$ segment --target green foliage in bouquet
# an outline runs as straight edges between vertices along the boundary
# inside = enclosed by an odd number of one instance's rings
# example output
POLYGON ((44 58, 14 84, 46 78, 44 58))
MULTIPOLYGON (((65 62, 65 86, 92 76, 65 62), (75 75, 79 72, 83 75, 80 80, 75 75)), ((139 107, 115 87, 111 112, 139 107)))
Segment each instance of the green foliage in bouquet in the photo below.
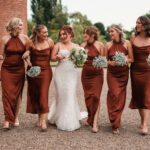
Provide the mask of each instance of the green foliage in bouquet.
POLYGON ((41 72, 41 67, 37 66, 33 66, 25 73, 30 77, 34 77, 38 76, 41 72))
POLYGON ((100 69, 103 68, 107 67, 107 60, 105 56, 99 56, 97 58, 96 56, 93 60, 93 63, 92 63, 95 68, 99 69, 100 67, 100 69))
POLYGON ((146 60, 149 66, 150 64, 150 54, 149 54, 147 59, 146 60))
POLYGON ((124 53, 116 51, 114 56, 113 57, 114 62, 115 61, 117 66, 122 66, 126 65, 126 57, 124 53))
POLYGON ((74 48, 71 50, 70 57, 69 57, 72 62, 77 66, 79 66, 83 65, 86 60, 87 56, 87 53, 84 48, 80 47, 75 47, 77 48, 74 48))

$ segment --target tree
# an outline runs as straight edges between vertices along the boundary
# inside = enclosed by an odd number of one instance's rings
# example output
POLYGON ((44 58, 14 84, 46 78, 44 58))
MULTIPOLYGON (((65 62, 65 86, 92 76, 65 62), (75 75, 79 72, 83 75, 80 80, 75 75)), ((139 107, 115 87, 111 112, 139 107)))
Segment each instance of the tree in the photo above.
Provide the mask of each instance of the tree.
POLYGON ((106 35, 105 27, 103 23, 99 22, 95 23, 94 26, 95 26, 99 29, 100 35, 106 35))
POLYGON ((149 12, 144 15, 147 16, 149 19, 150 17, 150 10, 149 12))
POLYGON ((35 21, 38 24, 42 24, 40 23, 47 25, 45 26, 49 27, 49 20, 53 19, 55 16, 54 12, 54 8, 55 8, 57 4, 57 0, 32 0, 31 3, 31 8, 33 13, 32 17, 34 22, 35 21))
POLYGON ((74 42, 79 43, 79 44, 83 42, 83 34, 82 34, 85 27, 92 25, 91 21, 89 21, 86 15, 82 15, 80 12, 77 12, 70 14, 69 18, 69 22, 73 28, 74 30, 75 35, 74 42))

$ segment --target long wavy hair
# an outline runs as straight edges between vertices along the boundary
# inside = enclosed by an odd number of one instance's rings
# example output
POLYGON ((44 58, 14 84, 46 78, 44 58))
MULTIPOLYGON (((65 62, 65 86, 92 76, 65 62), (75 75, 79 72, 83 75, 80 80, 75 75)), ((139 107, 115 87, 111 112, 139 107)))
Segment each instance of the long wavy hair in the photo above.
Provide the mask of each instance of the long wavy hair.
POLYGON ((38 33, 40 33, 42 29, 46 27, 46 26, 42 24, 37 24, 39 25, 34 26, 32 32, 32 34, 30 38, 32 41, 34 45, 38 42, 38 33))
MULTIPOLYGON (((150 18, 149 18, 145 16, 142 16, 138 17, 137 21, 139 19, 141 23, 144 27, 145 29, 146 37, 150 37, 150 18)), ((141 33, 137 31, 136 26, 135 29, 135 36, 139 35, 141 33)))

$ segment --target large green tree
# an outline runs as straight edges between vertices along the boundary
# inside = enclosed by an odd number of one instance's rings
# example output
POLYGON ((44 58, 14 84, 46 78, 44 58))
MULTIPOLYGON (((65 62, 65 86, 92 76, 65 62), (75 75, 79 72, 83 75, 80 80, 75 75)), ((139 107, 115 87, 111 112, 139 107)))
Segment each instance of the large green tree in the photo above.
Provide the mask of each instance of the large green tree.
POLYGON ((91 21, 89 20, 88 19, 86 15, 82 15, 80 12, 76 12, 71 14, 70 14, 69 18, 69 22, 72 26, 74 30, 75 35, 74 39, 74 43, 75 42, 79 44, 83 42, 83 31, 85 27, 92 25, 91 21))
POLYGON ((49 20, 53 19, 54 18, 55 18, 54 10, 57 5, 58 1, 57 3, 57 0, 32 0, 31 3, 31 8, 33 13, 32 17, 33 21, 37 23, 37 24, 41 24, 40 23, 44 24, 49 27, 49 20))

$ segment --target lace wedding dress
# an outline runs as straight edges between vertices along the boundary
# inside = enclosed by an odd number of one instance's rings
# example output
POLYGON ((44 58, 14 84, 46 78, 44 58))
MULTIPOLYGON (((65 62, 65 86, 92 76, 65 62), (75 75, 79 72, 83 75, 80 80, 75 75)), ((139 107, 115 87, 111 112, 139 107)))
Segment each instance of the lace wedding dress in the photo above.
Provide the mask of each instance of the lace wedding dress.
POLYGON ((56 100, 52 103, 49 114, 48 115, 49 122, 52 124, 56 124, 57 128, 62 130, 71 131, 75 130, 79 128, 80 128, 80 124, 79 120, 81 120, 81 115, 78 103, 76 98, 77 98, 76 92, 77 86, 77 71, 73 64, 68 58, 70 54, 70 51, 65 49, 61 49, 60 51, 59 49, 59 55, 65 56, 65 59, 60 62, 56 68, 54 75, 54 82, 56 90, 56 100))

